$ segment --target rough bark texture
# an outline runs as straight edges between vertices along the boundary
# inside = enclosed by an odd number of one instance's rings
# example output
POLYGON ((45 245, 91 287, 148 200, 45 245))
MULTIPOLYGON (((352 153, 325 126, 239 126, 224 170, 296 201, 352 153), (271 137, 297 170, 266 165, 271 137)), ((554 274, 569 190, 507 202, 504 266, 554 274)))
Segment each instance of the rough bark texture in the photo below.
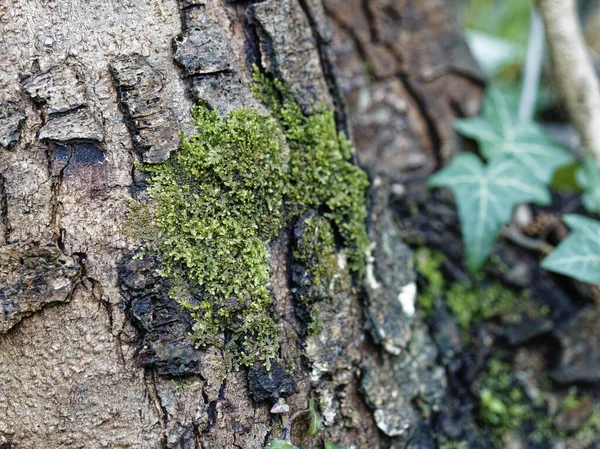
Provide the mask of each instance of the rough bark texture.
POLYGON ((294 425, 293 439, 307 447, 322 447, 324 437, 345 448, 434 447, 429 419, 445 397, 445 372, 437 363, 437 349, 414 306, 415 292, 411 257, 387 211, 389 181, 401 181, 406 173, 426 175, 456 152, 457 138, 450 124, 455 117, 476 112, 482 78, 441 0, 265 0, 261 2, 202 0, 135 0, 114 2, 77 0, 50 2, 9 2, 0 6, 0 60, 4 61, 0 79, 0 287, 0 448, 260 448, 283 433, 279 415, 270 414, 272 401, 285 396, 292 412, 306 409, 310 397, 317 399, 325 430, 315 437, 305 437, 305 421, 294 425), (124 233, 126 210, 131 199, 143 194, 143 179, 134 162, 161 163, 178 147, 178 131, 190 132, 190 107, 200 99, 224 115, 238 107, 261 107, 248 88, 252 63, 286 82, 307 113, 318 100, 337 110, 338 127, 354 137, 361 161, 374 167, 369 234, 373 242, 364 289, 351 288, 317 305, 324 328, 318 335, 309 335, 292 293, 293 249, 298 237, 286 229, 271 247, 271 283, 280 330, 281 358, 268 375, 262 365, 229 373, 222 355, 217 349, 195 350, 186 336, 191 326, 187 314, 169 300, 164 279, 155 276, 153 263, 131 259, 140 242, 124 233))

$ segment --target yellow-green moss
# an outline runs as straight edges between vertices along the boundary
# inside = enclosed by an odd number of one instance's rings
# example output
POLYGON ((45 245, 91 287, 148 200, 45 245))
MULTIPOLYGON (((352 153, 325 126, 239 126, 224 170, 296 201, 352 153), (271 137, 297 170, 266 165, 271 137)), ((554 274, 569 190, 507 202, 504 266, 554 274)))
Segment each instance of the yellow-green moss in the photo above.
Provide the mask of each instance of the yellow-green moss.
POLYGON ((443 253, 428 248, 422 247, 415 250, 415 264, 418 272, 425 282, 425 287, 419 294, 418 305, 429 318, 433 312, 435 299, 439 297, 444 298, 447 305, 456 318, 463 331, 467 331, 471 325, 496 316, 501 316, 520 308, 529 295, 527 291, 517 292, 503 286, 500 282, 486 283, 483 278, 479 276, 472 282, 468 280, 458 281, 448 284, 445 280, 441 269, 446 259, 443 253))
POLYGON ((306 116, 281 82, 269 80, 256 73, 254 91, 272 110, 273 118, 264 116, 254 109, 239 109, 230 113, 226 120, 203 105, 195 106, 192 112, 196 133, 188 137, 182 136, 180 149, 164 163, 144 167, 149 174, 149 204, 132 208, 134 214, 147 209, 150 218, 138 225, 152 228, 152 232, 142 231, 146 240, 151 239, 164 264, 164 274, 172 279, 171 297, 190 311, 194 319, 192 336, 197 346, 219 343, 216 338, 225 333, 227 355, 235 366, 252 364, 256 359, 268 361, 276 357, 279 346, 269 283, 268 243, 276 237, 289 218, 297 217, 310 210, 319 210, 325 218, 308 256, 323 262, 310 268, 317 283, 326 283, 331 280, 337 242, 347 248, 353 271, 362 273, 367 239, 365 229, 365 193, 368 183, 365 173, 351 162, 353 150, 346 137, 337 133, 333 112, 321 106, 311 116, 306 116), (266 92, 274 94, 266 101, 266 92))
POLYGON ((332 221, 341 237, 347 250, 350 269, 362 275, 365 264, 365 251, 368 241, 365 226, 366 215, 365 192, 369 184, 368 179, 364 171, 352 163, 353 147, 345 135, 337 132, 333 111, 326 108, 323 104, 315 106, 313 115, 305 116, 286 85, 279 80, 271 80, 255 69, 253 89, 254 95, 270 109, 281 125, 290 150, 289 169, 289 181, 287 195, 297 214, 307 210, 323 208, 324 216, 332 221))
POLYGON ((445 281, 441 269, 446 257, 441 252, 425 247, 420 247, 414 253, 414 259, 417 270, 420 276, 422 276, 426 283, 426 288, 419 294, 418 301, 418 306, 424 312, 426 316, 431 317, 434 309, 435 299, 444 294, 445 281))
POLYGON ((514 385, 510 369, 507 365, 497 360, 491 360, 489 364, 487 373, 482 377, 482 385, 480 389, 480 417, 483 422, 495 428, 502 434, 518 427, 522 422, 526 418, 531 414, 531 407, 527 403, 521 389, 514 385))
POLYGON ((294 255, 297 260, 305 264, 311 277, 311 287, 302 300, 308 304, 328 296, 332 293, 335 286, 335 279, 337 268, 337 259, 334 232, 328 220, 323 217, 315 215, 304 220, 303 231, 302 236, 294 255))
POLYGON ((475 323, 512 312, 526 300, 528 295, 527 292, 518 293, 504 286, 499 282, 494 282, 490 284, 483 284, 480 279, 476 279, 474 283, 466 282, 456 282, 452 284, 446 292, 446 303, 456 318, 460 326, 466 331, 472 323, 475 323))

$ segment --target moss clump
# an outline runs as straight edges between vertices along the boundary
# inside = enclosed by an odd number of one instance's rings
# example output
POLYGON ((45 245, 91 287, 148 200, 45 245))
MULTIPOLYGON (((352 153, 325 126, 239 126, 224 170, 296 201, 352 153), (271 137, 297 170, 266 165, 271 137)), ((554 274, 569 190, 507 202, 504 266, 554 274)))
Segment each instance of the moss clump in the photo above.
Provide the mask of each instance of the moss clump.
POLYGON ((499 282, 486 283, 481 276, 476 277, 472 282, 468 280, 454 282, 448 285, 445 280, 441 269, 446 259, 443 253, 426 248, 418 248, 415 252, 415 263, 419 274, 425 283, 425 287, 420 294, 418 304, 427 316, 432 317, 435 299, 439 297, 445 298, 446 304, 456 318, 463 331, 467 331, 472 324, 498 316, 513 312, 526 300, 528 295, 527 291, 519 293, 508 289, 499 282))
POLYGON ((428 318, 433 315, 435 299, 444 294, 445 281, 442 273, 441 268, 446 258, 442 253, 425 247, 421 247, 416 250, 414 254, 414 259, 418 274, 422 277, 426 284, 424 290, 419 295, 418 302, 419 306, 428 318))
POLYGON ((480 411, 479 415, 483 422, 495 428, 499 434, 503 434, 520 426, 523 420, 531 415, 531 406, 526 402, 524 394, 518 386, 514 383, 509 367, 505 364, 497 360, 491 360, 487 372, 481 381, 480 396, 480 411))
POLYGON ((446 301, 448 306, 455 316, 459 325, 463 330, 467 330, 471 324, 509 313, 515 311, 515 307, 524 302, 528 296, 526 291, 520 294, 508 289, 499 282, 495 282, 490 284, 484 284, 476 278, 475 283, 463 282, 456 282, 451 285, 446 293, 446 301))
MULTIPOLYGON (((216 112, 199 105, 192 110, 196 134, 182 140, 180 150, 162 164, 147 167, 150 177, 149 195, 154 202, 153 215, 159 234, 156 245, 165 266, 167 275, 184 278, 194 291, 193 300, 184 304, 194 316, 193 336, 198 346, 210 343, 219 332, 230 332, 230 348, 244 348, 236 353, 239 363, 248 364, 256 357, 266 360, 274 358, 277 350, 277 329, 272 312, 272 302, 268 288, 269 278, 266 242, 277 234, 282 223, 282 204, 286 178, 287 152, 275 120, 261 116, 255 111, 242 109, 233 111, 225 122, 216 112)), ((172 298, 182 300, 181 296, 172 294, 181 290, 181 282, 175 282, 177 290, 171 289, 172 298)))
MULTIPOLYGON (((347 248, 355 271, 362 272, 367 238, 365 228, 365 193, 368 183, 365 173, 351 163, 353 150, 346 138, 337 133, 333 113, 320 106, 311 116, 304 116, 299 106, 281 82, 268 80, 257 73, 254 90, 266 102, 265 92, 274 93, 267 103, 273 110, 273 118, 264 117, 255 109, 239 109, 230 113, 226 121, 202 104, 193 108, 193 118, 196 134, 182 139, 180 150, 163 163, 144 167, 149 174, 149 219, 138 226, 151 226, 152 232, 142 232, 147 240, 149 235, 165 266, 164 274, 172 279, 171 297, 190 310, 194 318, 193 337, 196 345, 218 344, 217 335, 224 334, 227 340, 227 355, 235 366, 250 365, 257 359, 268 361, 276 357, 279 346, 269 285, 268 243, 276 237, 287 220, 313 210, 319 210, 325 218, 312 248, 307 248, 306 258, 324 257, 325 262, 311 268, 316 283, 325 284, 330 277, 337 242, 347 248)), ((146 206, 133 211, 134 216, 146 206)))
POLYGON ((297 245, 297 249, 294 253, 295 260, 302 262, 307 267, 310 278, 310 285, 306 293, 301 298, 306 304, 311 304, 320 299, 330 296, 335 285, 337 266, 337 259, 334 232, 328 220, 318 215, 307 217, 303 222, 303 230, 302 235, 297 245))
POLYGON ((353 164, 351 160, 354 150, 346 136, 336 130, 334 112, 321 105, 315 106, 315 113, 306 117, 285 84, 278 80, 271 80, 255 69, 253 90, 255 97, 268 106, 281 125, 288 145, 290 149, 288 197, 295 209, 292 213, 301 214, 308 210, 323 209, 323 215, 332 221, 346 246, 350 269, 363 275, 365 263, 365 251, 368 241, 365 224, 367 214, 365 206, 365 192, 369 185, 367 176, 363 170, 353 164))

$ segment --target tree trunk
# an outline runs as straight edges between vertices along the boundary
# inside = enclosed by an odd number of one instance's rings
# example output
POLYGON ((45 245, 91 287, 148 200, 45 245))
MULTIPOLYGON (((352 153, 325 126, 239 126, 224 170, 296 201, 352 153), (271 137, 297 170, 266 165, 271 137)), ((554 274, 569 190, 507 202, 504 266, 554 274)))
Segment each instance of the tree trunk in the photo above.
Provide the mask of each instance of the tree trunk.
POLYGON ((477 111, 482 79, 442 0, 269 0, 260 2, 225 0, 56 1, 52 2, 9 2, 1 6, 0 127, 0 305, 0 448, 263 448, 270 440, 282 437, 287 415, 270 413, 274 402, 284 397, 291 414, 307 408, 313 398, 324 429, 308 437, 306 420, 299 418, 292 427, 292 441, 303 448, 322 447, 325 438, 344 448, 434 448, 432 418, 446 394, 446 379, 433 342, 414 304, 416 291, 411 256, 387 210, 389 186, 398 194, 406 176, 425 176, 449 159, 458 147, 451 120, 477 111), (179 148, 179 132, 194 132, 189 110, 199 99, 224 116, 238 108, 256 107, 267 113, 249 89, 253 66, 285 82, 306 114, 320 101, 336 111, 337 128, 352 137, 363 165, 371 168, 368 231, 371 243, 364 284, 360 281, 317 304, 322 330, 310 333, 294 294, 296 272, 305 270, 293 256, 298 240, 298 225, 286 227, 270 245, 270 283, 281 348, 268 373, 260 360, 249 368, 228 369, 222 350, 214 347, 195 349, 189 338, 190 314, 169 299, 164 278, 156 275, 153 266, 131 259, 140 239, 124 231, 132 198, 143 196, 145 182, 137 163, 160 163, 179 148))

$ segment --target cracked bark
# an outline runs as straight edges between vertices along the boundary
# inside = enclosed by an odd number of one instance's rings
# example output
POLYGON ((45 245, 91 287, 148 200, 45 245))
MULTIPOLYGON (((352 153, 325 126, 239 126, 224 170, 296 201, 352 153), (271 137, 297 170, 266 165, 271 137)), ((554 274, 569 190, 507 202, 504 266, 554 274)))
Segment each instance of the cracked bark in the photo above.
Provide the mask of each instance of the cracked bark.
MULTIPOLYGON (((12 322, 0 336, 0 447, 31 448, 262 448, 269 439, 282 436, 280 416, 270 414, 270 399, 255 403, 248 383, 249 370, 227 373, 222 354, 214 348, 195 352, 186 337, 190 325, 169 302, 159 283, 139 266, 125 270, 138 242, 123 232, 123 219, 130 200, 143 194, 143 178, 135 167, 135 161, 160 162, 177 149, 177 131, 191 132, 190 107, 200 99, 224 115, 238 107, 261 107, 248 90, 253 62, 286 81, 306 111, 318 100, 336 108, 337 127, 352 135, 363 164, 374 168, 370 235, 374 243, 366 287, 346 291, 318 305, 322 320, 329 325, 317 336, 308 336, 291 291, 292 236, 285 231, 271 246, 271 283, 280 330, 282 369, 294 381, 296 393, 285 399, 293 412, 307 408, 309 396, 317 399, 325 430, 315 437, 305 437, 306 423, 302 420, 293 428, 293 439, 304 447, 321 447, 324 437, 343 447, 400 448, 431 437, 428 422, 444 390, 444 379, 435 363, 436 352, 418 315, 398 307, 397 298, 409 291, 413 277, 410 256, 386 215, 388 183, 425 175, 450 158, 459 142, 450 124, 457 115, 476 113, 482 79, 441 0, 324 0, 247 1, 165 0, 90 3, 77 2, 15 2, 1 7, 0 58, 8 63, 0 72, 0 235, 3 252, 32 252, 31 245, 50 245, 51 260, 69 260, 81 269, 67 283, 38 302, 40 284, 49 288, 61 277, 48 261, 41 277, 20 267, 0 279, 2 298, 19 299, 20 322, 12 322), (409 392, 401 386, 418 379, 409 392)), ((274 399, 290 392, 275 384, 265 397, 274 399)))

